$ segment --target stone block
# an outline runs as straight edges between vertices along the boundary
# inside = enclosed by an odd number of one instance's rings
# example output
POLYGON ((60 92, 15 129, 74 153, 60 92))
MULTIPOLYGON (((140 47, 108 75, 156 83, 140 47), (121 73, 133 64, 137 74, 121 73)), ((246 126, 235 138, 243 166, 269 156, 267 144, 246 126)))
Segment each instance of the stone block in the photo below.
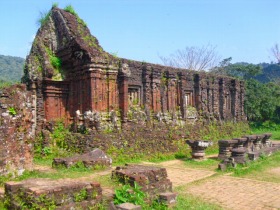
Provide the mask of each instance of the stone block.
POLYGON ((133 203, 122 203, 124 204, 120 204, 115 207, 119 210, 140 210, 142 209, 141 206, 132 204, 133 203))
POLYGON ((171 206, 175 204, 176 202, 177 194, 172 192, 167 192, 165 193, 160 193, 159 196, 159 200, 161 203, 165 203, 166 205, 170 207, 171 206))
POLYGON ((112 172, 112 177, 117 179, 121 182, 125 184, 129 184, 134 187, 134 182, 135 182, 142 187, 141 190, 149 194, 149 199, 152 199, 156 197, 159 193, 168 192, 172 192, 172 185, 171 181, 167 178, 167 172, 165 168, 157 167, 153 166, 133 165, 127 165, 123 167, 118 167, 113 171, 112 172))
POLYGON ((22 209, 23 207, 27 209, 47 209, 52 208, 64 210, 79 208, 83 208, 91 207, 101 201, 102 197, 102 190, 99 183, 95 182, 76 181, 69 179, 54 180, 48 179, 30 179, 19 182, 9 182, 5 183, 5 199, 10 201, 8 205, 8 209, 22 209))
POLYGON ((112 161, 112 159, 103 152, 103 151, 99 149, 95 149, 87 153, 81 155, 77 155, 72 157, 62 158, 54 158, 53 163, 53 167, 56 167, 63 166, 68 168, 80 162, 84 164, 85 167, 94 167, 98 166, 111 167, 112 161))

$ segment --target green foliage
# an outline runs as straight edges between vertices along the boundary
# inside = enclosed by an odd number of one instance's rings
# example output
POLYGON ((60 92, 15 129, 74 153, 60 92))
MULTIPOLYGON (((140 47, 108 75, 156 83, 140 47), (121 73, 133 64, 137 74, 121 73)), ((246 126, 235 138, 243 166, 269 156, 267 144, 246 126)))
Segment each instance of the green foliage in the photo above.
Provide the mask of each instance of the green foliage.
POLYGON ((3 187, 5 182, 6 182, 12 179, 13 175, 11 174, 9 174, 5 176, 0 176, 0 187, 3 187))
POLYGON ((50 58, 51 64, 54 68, 59 69, 61 68, 61 59, 57 57, 52 55, 50 58))
POLYGON ((72 6, 73 5, 67 5, 64 9, 65 11, 70 13, 76 16, 77 16, 77 13, 76 12, 72 6))
POLYGON ((273 83, 269 83, 263 84, 255 80, 251 79, 246 81, 246 86, 245 107, 245 111, 250 121, 259 122, 263 122, 271 120, 276 122, 280 121, 280 86, 277 85, 273 83))
POLYGON ((78 15, 72 6, 73 5, 67 5, 64 9, 65 11, 70 13, 76 17, 78 22, 85 27, 88 25, 78 16, 78 15))
POLYGON ((84 188, 80 190, 80 192, 74 194, 74 201, 76 202, 80 202, 86 199, 87 199, 88 195, 87 194, 86 188, 84 188))
POLYGON ((9 107, 8 110, 10 115, 15 116, 17 113, 16 109, 13 107, 9 107))
POLYGON ((3 87, 8 86, 13 83, 18 82, 19 82, 21 78, 23 75, 23 68, 25 60, 23 58, 17 57, 0 55, 0 88, 3 87))
POLYGON ((62 63, 61 59, 54 54, 48 47, 45 47, 45 49, 49 57, 50 61, 51 64, 54 69, 54 74, 52 79, 58 81, 62 80, 63 78, 64 80, 64 73, 62 69, 61 68, 62 63))
POLYGON ((58 7, 59 4, 56 2, 55 1, 52 5, 52 8, 54 8, 58 7))
POLYGON ((171 209, 178 210, 192 209, 201 210, 215 210, 222 209, 221 207, 215 204, 209 203, 201 199, 190 194, 185 194, 181 195, 178 195, 177 199, 177 203, 175 207, 171 209))
POLYGON ((8 82, 3 80, 0 80, 0 89, 6 88, 12 85, 14 84, 12 82, 8 82))
POLYGON ((216 67, 210 70, 211 73, 215 73, 216 74, 229 76, 241 79, 249 79, 254 77, 262 73, 262 66, 258 65, 251 64, 245 63, 238 63, 232 64, 231 62, 232 58, 231 57, 223 60, 218 67, 216 67))
POLYGON ((69 130, 65 127, 64 123, 60 120, 58 121, 57 121, 55 125, 52 134, 51 132, 51 136, 53 143, 52 141, 53 146, 57 146, 59 148, 63 149, 67 149, 67 145, 65 141, 65 139, 67 135, 69 132, 69 130))
POLYGON ((251 122, 250 125, 252 132, 252 133, 256 134, 271 133, 272 135, 271 139, 278 140, 280 140, 280 124, 272 121, 266 121, 264 122, 251 122))
POLYGON ((143 205, 145 202, 146 195, 142 190, 141 192, 141 187, 135 182, 134 181, 134 185, 132 188, 131 186, 127 184, 122 186, 120 189, 116 189, 115 191, 114 204, 119 204, 128 202, 137 205, 143 205))
POLYGON ((47 11, 43 12, 40 12, 40 17, 38 21, 37 20, 38 25, 42 26, 41 27, 45 25, 49 20, 51 13, 51 11, 45 12, 47 11))
POLYGON ((280 77, 280 65, 278 64, 274 64, 263 63, 259 64, 261 65, 263 69, 262 74, 258 75, 255 77, 254 78, 259 81, 263 83, 274 82, 278 83, 279 85, 280 77))

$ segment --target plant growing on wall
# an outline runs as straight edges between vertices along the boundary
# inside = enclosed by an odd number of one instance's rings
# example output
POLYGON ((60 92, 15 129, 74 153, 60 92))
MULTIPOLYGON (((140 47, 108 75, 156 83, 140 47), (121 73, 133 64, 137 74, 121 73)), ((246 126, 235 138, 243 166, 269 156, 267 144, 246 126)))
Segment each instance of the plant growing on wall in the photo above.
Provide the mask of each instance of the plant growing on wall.
POLYGON ((50 61, 51 64, 54 69, 54 74, 52 78, 52 79, 56 81, 60 81, 64 79, 64 74, 62 68, 61 70, 61 66, 62 62, 61 59, 54 54, 48 47, 45 47, 45 49, 49 57, 50 61))
POLYGON ((79 23, 83 25, 85 28, 87 25, 78 15, 72 6, 73 5, 67 5, 64 9, 65 11, 70 13, 76 17, 79 23))
POLYGON ((10 115, 15 116, 17 113, 15 108, 14 107, 10 107, 9 109, 8 107, 8 111, 10 115))
POLYGON ((117 204, 125 203, 127 202, 132 203, 136 205, 142 205, 146 202, 144 200, 146 197, 146 193, 145 193, 142 191, 140 186, 135 182, 134 181, 134 185, 132 188, 131 186, 127 184, 122 186, 122 188, 118 189, 115 190, 115 192, 114 203, 117 204))

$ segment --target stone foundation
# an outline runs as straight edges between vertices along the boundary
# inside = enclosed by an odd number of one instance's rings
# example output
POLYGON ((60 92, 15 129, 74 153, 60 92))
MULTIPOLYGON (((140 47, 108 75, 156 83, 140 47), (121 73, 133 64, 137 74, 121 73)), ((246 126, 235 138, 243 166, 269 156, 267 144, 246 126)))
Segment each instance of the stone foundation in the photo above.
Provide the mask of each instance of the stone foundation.
POLYGON ((105 154, 102 150, 98 149, 95 149, 90 152, 80 155, 72 156, 74 157, 60 158, 54 158, 53 163, 52 162, 53 167, 64 167, 68 168, 72 166, 74 166, 79 163, 81 163, 86 167, 93 167, 91 168, 100 167, 111 167, 112 161, 112 159, 105 154))
POLYGON ((19 210, 24 208, 29 209, 56 209, 60 210, 81 209, 92 207, 96 204, 101 201, 102 197, 102 190, 99 183, 95 182, 84 182, 67 179, 60 180, 40 179, 31 179, 20 182, 9 182, 5 183, 5 200, 8 205, 8 209, 17 209, 19 210))
POLYGON ((153 200, 155 198, 161 193, 168 192, 172 192, 172 184, 170 180, 169 180, 167 176, 167 172, 165 168, 156 167, 152 166, 134 165, 127 165, 123 167, 118 167, 113 171, 112 172, 112 177, 119 180, 121 183, 125 184, 129 184, 134 187, 134 182, 135 182, 142 187, 142 191, 146 192, 148 195, 149 199, 153 200))

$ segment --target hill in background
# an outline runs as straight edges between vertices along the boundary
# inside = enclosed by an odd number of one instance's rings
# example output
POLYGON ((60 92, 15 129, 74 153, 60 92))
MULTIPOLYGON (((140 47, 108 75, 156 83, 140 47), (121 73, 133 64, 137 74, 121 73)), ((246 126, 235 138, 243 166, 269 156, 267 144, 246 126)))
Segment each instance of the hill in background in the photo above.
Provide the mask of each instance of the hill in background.
POLYGON ((19 57, 9 56, 0 55, 0 82, 10 82, 14 83, 15 82, 19 82, 21 78, 23 75, 23 68, 25 60, 25 59, 19 57))
POLYGON ((255 79, 263 83, 274 82, 279 82, 280 80, 280 65, 278 64, 274 64, 263 63, 259 64, 261 65, 263 69, 262 70, 262 74, 256 76, 255 79))

